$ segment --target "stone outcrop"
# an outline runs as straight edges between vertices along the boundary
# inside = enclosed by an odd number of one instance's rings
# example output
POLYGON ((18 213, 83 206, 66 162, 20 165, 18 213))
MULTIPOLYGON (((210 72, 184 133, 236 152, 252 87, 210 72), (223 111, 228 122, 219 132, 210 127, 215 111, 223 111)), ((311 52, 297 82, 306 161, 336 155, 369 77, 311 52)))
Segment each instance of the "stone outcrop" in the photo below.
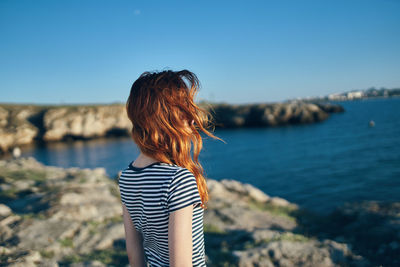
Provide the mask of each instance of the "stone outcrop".
POLYGON ((109 106, 96 106, 92 107, 78 106, 74 108, 52 108, 46 111, 43 118, 44 127, 45 131, 43 136, 43 140, 48 141, 56 141, 61 140, 68 136, 84 138, 90 138, 106 136, 113 131, 121 131, 121 134, 128 134, 131 124, 127 116, 124 116, 125 112, 123 105, 111 105, 109 106))
MULTIPOLYGON (((83 106, 50 106, 18 105, 2 104, 0 108, 0 153, 4 153, 15 147, 29 144, 35 141, 41 142, 60 141, 71 139, 84 139, 113 136, 130 136, 131 124, 125 112, 125 106, 121 104, 83 106)), ((262 127, 266 127, 317 122, 325 120, 329 113, 343 111, 342 107, 329 104, 317 104, 298 102, 290 103, 263 104, 241 105, 215 104, 211 105, 199 104, 204 108, 212 113, 216 128, 262 127)))
POLYGON ((368 266, 368 261, 361 256, 353 252, 349 244, 325 238, 320 239, 313 235, 306 235, 298 223, 298 217, 304 212, 296 205, 278 197, 270 197, 258 189, 248 184, 244 184, 237 181, 225 179, 221 181, 207 180, 211 197, 209 208, 205 213, 205 227, 208 237, 206 241, 211 249, 208 250, 208 257, 210 266, 238 266, 242 267, 253 266, 358 266, 368 266))
POLYGON ((294 124, 302 124, 320 122, 328 118, 330 113, 342 112, 344 111, 343 107, 326 103, 321 103, 317 104, 300 102, 289 102, 287 103, 259 104, 245 105, 216 104, 210 107, 210 109, 214 115, 217 127, 229 128, 248 127, 270 127, 294 124))
POLYGON ((364 255, 368 255, 369 260, 374 263, 373 266, 400 266, 400 202, 395 202, 364 201, 355 203, 347 203, 337 208, 327 216, 314 216, 312 224, 303 218, 304 222, 298 221, 309 233, 324 238, 330 238, 342 242, 347 242, 353 245, 353 248, 359 250, 364 255))
POLYGON ((0 153, 8 150, 9 148, 17 146, 24 145, 31 143, 38 134, 39 130, 33 124, 29 122, 27 118, 31 116, 38 111, 33 107, 26 107, 25 109, 0 107, 0 153))
POLYGON ((118 136, 128 136, 130 131, 131 123, 125 113, 124 105, 118 104, 109 104, 111 105, 73 106, 47 106, 25 105, 4 105, 0 106, 0 153, 8 152, 11 148, 31 143, 35 141, 43 142, 56 141, 61 141, 71 139, 87 139, 99 137, 118 136))
POLYGON ((11 266, 58 266, 64 257, 73 256, 79 253, 89 253, 95 250, 101 250, 112 246, 114 241, 123 237, 125 231, 121 225, 121 208, 115 183, 105 175, 104 169, 96 169, 92 170, 75 168, 65 169, 53 167, 46 167, 31 158, 23 158, 10 162, 0 161, 1 184, 0 199, 0 227, 1 257, 3 262, 11 266))
MULTIPOLYGON (((372 202, 368 204, 345 206, 329 216, 320 216, 312 214, 281 198, 269 196, 253 186, 233 180, 226 179, 219 181, 208 179, 210 200, 204 214, 204 224, 207 260, 207 266, 379 266, 395 266, 399 264, 400 249, 398 244, 399 230, 398 203, 387 205, 372 202)), ((105 175, 105 170, 101 168, 94 169, 62 168, 45 166, 30 157, 13 160, 0 160, 0 259, 3 266, 129 266, 125 246, 122 212, 117 183, 105 175)))

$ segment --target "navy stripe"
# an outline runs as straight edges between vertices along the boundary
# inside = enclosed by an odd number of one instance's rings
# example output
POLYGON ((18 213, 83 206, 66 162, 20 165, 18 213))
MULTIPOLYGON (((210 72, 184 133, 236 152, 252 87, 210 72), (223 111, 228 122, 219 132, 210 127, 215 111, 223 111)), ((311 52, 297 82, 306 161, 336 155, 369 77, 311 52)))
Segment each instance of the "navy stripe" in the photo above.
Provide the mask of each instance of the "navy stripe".
POLYGON ((142 168, 132 168, 131 163, 121 174, 118 181, 121 199, 122 203, 126 205, 136 229, 143 234, 143 244, 146 257, 150 266, 169 266, 168 231, 169 213, 194 204, 192 220, 192 237, 193 247, 192 260, 193 266, 205 266, 205 255, 203 219, 204 210, 200 207, 201 201, 195 177, 190 171, 185 168, 172 164, 157 162, 142 168))

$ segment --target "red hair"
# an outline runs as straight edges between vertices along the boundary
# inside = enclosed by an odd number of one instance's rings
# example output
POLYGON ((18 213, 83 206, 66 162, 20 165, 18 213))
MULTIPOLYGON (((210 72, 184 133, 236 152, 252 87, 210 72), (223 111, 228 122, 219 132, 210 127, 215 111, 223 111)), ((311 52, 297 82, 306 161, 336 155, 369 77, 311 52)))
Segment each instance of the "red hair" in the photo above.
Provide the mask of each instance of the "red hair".
POLYGON ((206 208, 206 204, 208 200, 208 191, 204 175, 204 171, 198 159, 203 144, 200 130, 209 136, 215 139, 223 140, 215 136, 207 130, 211 125, 212 117, 209 111, 202 108, 195 104, 194 99, 200 85, 198 78, 195 74, 187 70, 177 71, 177 72, 169 70, 160 72, 144 72, 132 85, 129 97, 126 104, 127 115, 132 123, 132 137, 142 153, 159 161, 177 165, 186 168, 194 174, 202 202, 202 208, 206 208), (193 142, 193 159, 191 153, 192 144, 193 142))

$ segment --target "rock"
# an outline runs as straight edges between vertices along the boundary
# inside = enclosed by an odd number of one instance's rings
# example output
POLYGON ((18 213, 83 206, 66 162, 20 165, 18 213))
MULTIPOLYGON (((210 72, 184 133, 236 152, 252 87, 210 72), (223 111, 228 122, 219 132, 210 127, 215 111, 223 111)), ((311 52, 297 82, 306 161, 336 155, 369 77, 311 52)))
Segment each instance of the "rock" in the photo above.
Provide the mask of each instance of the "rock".
POLYGON ((107 266, 99 261, 89 261, 91 262, 78 263, 74 263, 69 266, 73 267, 100 267, 107 266))
POLYGON ((277 225, 285 229, 291 229, 295 227, 294 219, 289 216, 277 216, 277 214, 272 214, 262 209, 268 206, 267 201, 270 198, 260 190, 248 184, 244 184, 232 179, 224 179, 219 181, 208 179, 207 183, 209 190, 210 201, 209 204, 210 209, 205 213, 204 218, 205 223, 218 228, 222 231, 230 229, 244 229, 251 231, 262 224, 265 227, 277 225))
POLYGON ((19 253, 18 257, 12 262, 8 265, 6 266, 17 267, 22 267, 37 266, 41 261, 41 256, 39 252, 38 251, 28 250, 20 250, 19 253))
POLYGON ((273 197, 269 199, 269 202, 274 205, 279 206, 285 207, 290 206, 294 205, 293 204, 282 198, 277 197, 273 197))
POLYGON ((222 193, 222 191, 228 191, 233 192, 237 194, 241 197, 249 197, 255 200, 255 201, 264 202, 268 201, 271 198, 263 192, 257 188, 249 184, 244 184, 232 179, 224 179, 219 182, 219 183, 215 181, 211 182, 212 183, 211 188, 210 190, 214 192, 216 190, 222 193), (216 185, 214 184, 218 184, 220 183, 221 184, 219 189, 215 189, 216 185), (224 187, 224 190, 221 189, 224 187))
POLYGON ((43 120, 46 131, 43 137, 44 140, 48 141, 61 140, 65 137, 68 136, 84 138, 90 138, 104 136, 110 131, 116 129, 120 129, 128 132, 131 126, 131 123, 125 113, 124 105, 110 105, 108 106, 89 107, 81 106, 73 108, 52 108, 46 111, 43 120))
POLYGON ((0 150, 5 153, 9 148, 15 144, 18 145, 24 145, 32 143, 34 138, 38 131, 35 127, 27 122, 21 122, 18 127, 13 126, 1 127, 0 130, 0 150))
POLYGON ((342 247, 326 247, 324 243, 322 243, 317 240, 313 240, 305 242, 300 242, 284 240, 276 240, 278 241, 267 242, 254 248, 243 251, 235 251, 234 254, 239 258, 239 266, 255 266, 261 263, 265 266, 311 266, 319 266, 323 267, 334 266, 345 266, 349 265, 353 266, 365 264, 365 261, 342 247))
POLYGON ((74 139, 81 138, 85 139, 106 136, 128 136, 131 127, 131 123, 127 117, 124 105, 112 105, 74 106, 69 106, 65 107, 53 106, 17 105, 2 105, 0 108, 0 152, 5 153, 12 147, 29 144, 35 141, 57 141, 72 138, 74 139))
MULTIPOLYGON (((5 199, 6 203, 0 205, 0 242, 7 244, 9 259, 7 266, 36 266, 34 262, 41 266, 58 266, 57 262, 65 262, 69 256, 80 257, 79 255, 89 254, 96 250, 102 251, 112 249, 116 240, 124 240, 124 230, 122 222, 122 212, 120 200, 115 194, 118 190, 117 184, 106 176, 103 167, 93 170, 72 168, 66 169, 42 165, 32 158, 21 158, 0 161, 0 172, 5 173, 2 182, 11 186, 18 192, 27 192, 18 199, 11 198, 5 199), (18 171, 18 180, 12 177, 14 171, 18 171), (37 189, 27 191, 27 184, 37 189), (39 179, 41 182, 37 184, 32 182, 39 179), (22 175, 25 169, 27 175, 22 175), (23 250, 27 253, 22 255, 23 250)), ((84 266, 101 266, 97 262, 89 262, 84 266)))
POLYGON ((304 227, 311 233, 321 237, 337 240, 348 244, 348 246, 358 251, 363 255, 367 256, 372 265, 395 266, 400 264, 400 247, 395 245, 398 243, 400 230, 400 202, 367 201, 347 203, 337 208, 325 217, 319 218, 314 222, 310 221, 304 227))
POLYGON ((8 122, 8 117, 9 113, 8 110, 0 106, 0 127, 4 127, 7 126, 8 122))
POLYGON ((19 191, 25 190, 32 187, 34 185, 35 181, 31 180, 17 180, 16 182, 15 180, 13 184, 15 188, 19 191))
POLYGON ((12 154, 14 158, 19 158, 21 155, 21 149, 18 147, 14 147, 12 151, 12 154))
POLYGON ((326 112, 329 113, 337 113, 344 112, 344 108, 343 107, 339 105, 335 105, 328 103, 317 103, 316 105, 321 109, 326 112))
POLYGON ((7 206, 3 204, 0 204, 0 215, 1 217, 5 217, 11 214, 12 213, 11 209, 7 206))
POLYGON ((317 104, 294 101, 295 102, 283 103, 261 104, 239 105, 215 104, 212 106, 208 106, 207 109, 212 112, 216 122, 216 127, 226 128, 249 127, 259 127, 278 126, 290 124, 298 124, 319 122, 328 118, 330 113, 343 111, 343 108, 337 105, 322 103, 317 104))
POLYGON ((232 191, 239 194, 243 195, 247 195, 247 190, 241 185, 243 184, 238 181, 230 179, 224 179, 219 182, 229 191, 232 191))
MULTIPOLYGON (((0 243, 4 248, 2 258, 5 266, 128 266, 128 260, 125 247, 125 235, 117 183, 106 176, 103 168, 92 169, 62 168, 44 165, 31 158, 0 160, 1 185, 9 185, 20 196, 4 198, 4 203, 0 204, 0 243), (16 170, 19 176, 13 177, 16 170)), ((296 205, 278 197, 270 197, 253 186, 230 179, 217 180, 207 179, 210 200, 204 213, 204 225, 206 242, 207 266, 216 266, 230 265, 239 266, 370 266, 365 256, 373 258, 372 265, 378 265, 379 261, 367 253, 358 256, 352 249, 348 236, 357 237, 356 231, 361 228, 365 237, 364 227, 368 227, 369 235, 379 242, 375 254, 384 259, 386 265, 395 265, 399 262, 394 258, 400 246, 395 239, 398 235, 396 223, 392 224, 400 206, 395 205, 387 207, 377 203, 363 206, 363 212, 356 212, 361 221, 346 220, 351 225, 331 225, 319 219, 317 224, 339 232, 331 238, 321 238, 305 226, 300 224, 305 213, 296 205), (370 220, 369 214, 389 215, 390 221, 383 220, 376 226, 377 220, 370 220), (383 233, 382 240, 376 239, 376 233, 383 233), (332 239, 340 240, 341 235, 343 242, 332 241, 332 239), (385 231, 385 225, 390 227, 385 231), (381 246, 382 253, 378 253, 381 246)), ((355 219, 353 206, 343 208, 343 216, 355 219)), ((320 233, 328 234, 325 229, 320 229, 320 233)))
POLYGON ((258 202, 266 202, 271 199, 270 198, 270 197, 259 189, 249 184, 244 184, 243 186, 246 190, 248 195, 253 199, 258 202))

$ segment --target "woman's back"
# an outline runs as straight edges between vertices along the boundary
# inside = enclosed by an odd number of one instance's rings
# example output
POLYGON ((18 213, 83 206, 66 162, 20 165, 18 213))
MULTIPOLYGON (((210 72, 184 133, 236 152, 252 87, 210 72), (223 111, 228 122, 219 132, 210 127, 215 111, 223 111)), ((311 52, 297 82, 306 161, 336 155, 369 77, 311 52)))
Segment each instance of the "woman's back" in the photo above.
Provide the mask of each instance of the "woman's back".
POLYGON ((148 263, 152 266, 169 266, 168 229, 169 215, 173 212, 190 205, 194 205, 192 217, 192 260, 193 266, 205 266, 204 232, 203 231, 203 214, 204 210, 200 207, 201 201, 195 177, 190 171, 185 168, 172 164, 161 162, 156 162, 142 168, 134 167, 131 162, 126 169, 122 171, 119 180, 119 185, 122 203, 127 207, 128 211, 136 230, 142 234, 143 240, 143 246, 148 263))

